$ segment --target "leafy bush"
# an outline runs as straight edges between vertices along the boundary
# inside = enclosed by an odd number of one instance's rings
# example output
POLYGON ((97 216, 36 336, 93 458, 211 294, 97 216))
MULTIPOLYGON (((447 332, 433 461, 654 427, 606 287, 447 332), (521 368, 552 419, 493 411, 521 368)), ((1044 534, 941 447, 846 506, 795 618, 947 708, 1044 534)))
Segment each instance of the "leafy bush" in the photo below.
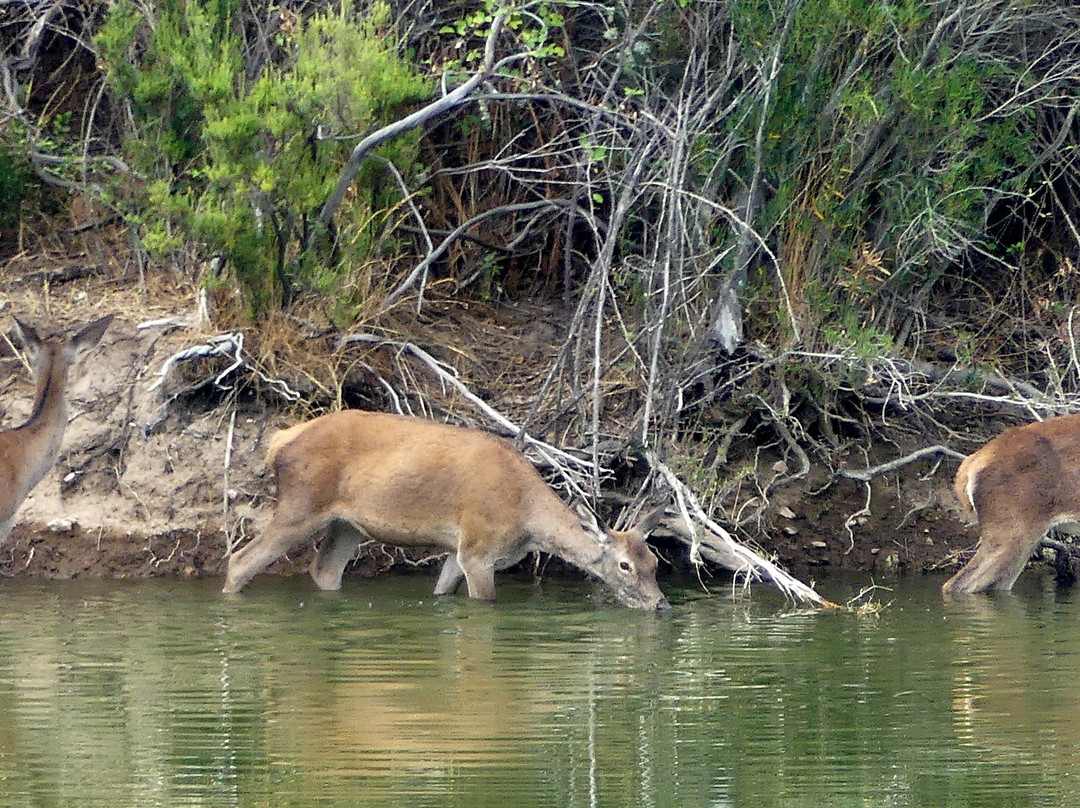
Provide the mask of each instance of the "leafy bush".
MULTIPOLYGON (((349 284, 349 275, 375 256, 383 223, 395 197, 375 170, 361 175, 339 213, 332 254, 303 256, 303 245, 350 152, 352 142, 387 120, 401 104, 429 94, 429 86, 396 51, 388 5, 379 1, 359 14, 350 1, 304 20, 281 9, 273 27, 258 28, 264 36, 272 30, 276 58, 252 64, 255 46, 244 37, 254 23, 240 19, 245 5, 238 0, 169 1, 158 4, 159 19, 147 20, 141 7, 127 2, 115 5, 96 39, 114 91, 126 104, 135 125, 128 131, 125 149, 132 164, 150 179, 127 208, 146 245, 163 259, 192 241, 208 254, 225 257, 246 291, 253 314, 308 289, 333 293, 349 284)), ((407 174, 416 162, 416 134, 401 136, 378 152, 407 174)))
MULTIPOLYGON (((764 169, 775 194, 768 198, 762 228, 778 233, 777 252, 786 258, 784 269, 795 297, 812 278, 817 289, 833 289, 843 304, 848 278, 858 268, 851 258, 864 243, 886 260, 880 282, 895 291, 928 292, 946 269, 976 252, 997 249, 987 237, 987 218, 999 200, 1023 194, 1039 136, 1034 117, 999 105, 1013 86, 1024 87, 1029 67, 1002 39, 967 35, 985 24, 975 9, 946 28, 933 8, 915 0, 865 3, 861 0, 814 0, 800 5, 780 54, 781 67, 766 122, 764 169)), ((746 0, 737 4, 744 45, 760 43, 763 58, 776 39, 767 29, 776 27, 775 4, 746 0)), ((996 21, 1005 30, 1039 26, 1038 18, 1019 11, 996 21)), ((863 316, 873 315, 873 301, 866 298, 857 301, 863 316)))
POLYGON ((7 142, 6 136, 0 135, 0 231, 16 227, 19 221, 20 214, 24 200, 33 195, 37 185, 27 154, 16 144, 7 142))

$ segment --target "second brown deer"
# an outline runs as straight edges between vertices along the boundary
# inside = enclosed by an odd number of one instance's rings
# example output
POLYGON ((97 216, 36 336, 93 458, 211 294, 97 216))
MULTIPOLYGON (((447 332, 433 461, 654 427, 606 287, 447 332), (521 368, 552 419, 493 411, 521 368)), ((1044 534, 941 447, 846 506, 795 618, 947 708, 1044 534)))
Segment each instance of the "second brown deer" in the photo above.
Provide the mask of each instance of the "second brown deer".
POLYGON ((4 540, 11 531, 17 509, 32 489, 36 486, 55 463, 68 422, 67 405, 67 388, 70 367, 98 343, 112 319, 110 315, 92 322, 71 335, 42 337, 34 327, 14 317, 16 336, 26 350, 32 367, 36 369, 37 379, 31 414, 26 422, 16 428, 0 432, 0 541, 4 540))
POLYGON ((579 518, 544 482, 532 464, 506 441, 486 433, 405 416, 348 410, 326 415, 274 434, 266 457, 277 483, 277 501, 272 519, 264 532, 231 556, 223 592, 237 593, 256 575, 288 551, 326 533, 311 565, 311 575, 321 589, 339 589, 344 570, 362 541, 370 539, 397 546, 429 546, 449 549, 434 594, 451 595, 464 579, 471 597, 490 600, 495 598, 494 572, 519 562, 528 552, 540 551, 556 555, 603 580, 625 606, 654 610, 670 608, 656 581, 657 560, 643 539, 662 517, 662 510, 653 512, 630 531, 601 531, 592 520, 579 518))
POLYGON ((1042 537, 1052 527, 1080 521, 1080 415, 1068 415, 1009 429, 966 458, 957 471, 954 489, 965 517, 977 519, 980 535, 979 547, 966 565, 942 586, 945 594, 962 594, 1011 589, 1042 537))

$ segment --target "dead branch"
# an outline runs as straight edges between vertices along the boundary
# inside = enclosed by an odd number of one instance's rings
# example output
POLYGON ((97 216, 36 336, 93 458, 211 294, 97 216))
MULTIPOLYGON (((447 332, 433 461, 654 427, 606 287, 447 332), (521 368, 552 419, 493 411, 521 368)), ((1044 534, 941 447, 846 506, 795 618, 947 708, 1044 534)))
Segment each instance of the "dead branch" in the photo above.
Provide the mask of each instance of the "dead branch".
POLYGON ((436 246, 429 245, 427 255, 417 264, 406 278, 391 292, 387 296, 383 304, 384 308, 390 308, 416 284, 417 280, 425 277, 432 264, 436 261, 459 239, 464 237, 471 228, 489 218, 497 216, 511 216, 516 213, 547 209, 558 209, 562 206, 559 200, 541 200, 539 201, 502 206, 484 211, 465 221, 451 232, 436 246))
POLYGON ((204 358, 224 358, 230 361, 229 366, 213 375, 170 395, 153 422, 144 426, 145 430, 152 431, 164 417, 169 404, 183 394, 211 385, 221 390, 229 390, 232 386, 225 381, 238 370, 243 369, 262 382, 288 402, 300 401, 301 394, 292 388, 283 380, 270 377, 249 357, 244 349, 244 336, 241 331, 213 336, 205 342, 176 352, 164 361, 157 373, 157 379, 149 386, 148 391, 156 390, 165 382, 176 363, 204 358))
POLYGON ((507 14, 505 10, 499 12, 494 19, 485 45, 484 60, 479 70, 464 83, 449 93, 408 116, 381 128, 362 139, 353 150, 338 182, 326 201, 319 215, 319 228, 314 228, 305 247, 306 252, 311 250, 320 231, 324 232, 328 229, 337 210, 354 180, 365 157, 378 145, 418 126, 455 108, 466 101, 478 86, 495 71, 524 58, 528 54, 516 54, 495 62, 495 45, 507 14))
POLYGON ((760 556, 739 542, 727 531, 708 516, 701 507, 695 494, 651 451, 646 453, 646 458, 650 465, 663 479, 674 495, 682 522, 692 537, 691 548, 691 560, 695 563, 701 563, 701 548, 707 548, 724 566, 745 577, 746 581, 761 580, 772 582, 789 598, 796 603, 810 603, 825 607, 836 607, 810 587, 794 578, 767 559, 760 556), (704 538, 698 533, 699 527, 705 530, 704 538))
POLYGON ((967 456, 941 444, 929 447, 925 447, 902 457, 893 460, 864 470, 848 469, 840 469, 836 472, 839 476, 864 482, 868 482, 875 476, 892 471, 929 456, 943 455, 958 460, 962 460, 967 456))

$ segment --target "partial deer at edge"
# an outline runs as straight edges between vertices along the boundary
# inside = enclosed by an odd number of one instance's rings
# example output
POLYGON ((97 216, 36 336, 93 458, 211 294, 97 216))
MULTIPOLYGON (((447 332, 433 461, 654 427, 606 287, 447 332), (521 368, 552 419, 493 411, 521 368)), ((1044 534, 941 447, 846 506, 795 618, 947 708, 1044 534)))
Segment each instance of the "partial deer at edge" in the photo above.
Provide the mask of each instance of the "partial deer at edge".
POLYGON ((267 460, 277 482, 277 504, 266 530, 230 557, 224 593, 236 593, 280 556, 324 533, 310 572, 320 589, 340 589, 343 572, 362 541, 373 539, 390 545, 439 547, 449 550, 435 589, 435 595, 451 595, 464 579, 471 598, 495 599, 494 571, 512 566, 533 550, 556 555, 603 580, 625 606, 662 611, 670 607, 655 579, 657 561, 643 539, 662 517, 662 510, 651 513, 630 531, 602 531, 589 518, 579 518, 545 483, 530 462, 507 442, 487 433, 404 416, 345 409, 278 432, 271 439, 267 460))
POLYGON ((72 365, 98 344, 112 318, 110 314, 69 335, 42 338, 34 327, 14 317, 16 336, 27 352, 31 366, 37 373, 36 389, 30 418, 19 427, 0 432, 0 543, 10 534, 18 507, 54 464, 59 452, 68 420, 66 400, 69 374, 72 365))
POLYGON ((956 595, 1011 589, 1040 540, 1051 527, 1080 521, 1080 415, 1068 415, 1009 429, 966 458, 960 465, 954 484, 955 492, 965 517, 977 519, 980 535, 977 551, 964 567, 943 585, 943 593, 956 595))

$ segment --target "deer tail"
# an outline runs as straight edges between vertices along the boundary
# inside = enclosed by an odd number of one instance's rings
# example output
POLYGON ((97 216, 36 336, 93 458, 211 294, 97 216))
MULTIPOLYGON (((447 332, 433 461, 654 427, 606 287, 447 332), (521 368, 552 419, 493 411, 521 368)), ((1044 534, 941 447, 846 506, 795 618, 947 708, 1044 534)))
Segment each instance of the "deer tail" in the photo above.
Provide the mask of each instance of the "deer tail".
POLYGON ((977 513, 974 499, 978 480, 978 475, 983 465, 977 452, 965 458, 958 469, 954 484, 954 491, 963 515, 970 521, 977 519, 977 513))

